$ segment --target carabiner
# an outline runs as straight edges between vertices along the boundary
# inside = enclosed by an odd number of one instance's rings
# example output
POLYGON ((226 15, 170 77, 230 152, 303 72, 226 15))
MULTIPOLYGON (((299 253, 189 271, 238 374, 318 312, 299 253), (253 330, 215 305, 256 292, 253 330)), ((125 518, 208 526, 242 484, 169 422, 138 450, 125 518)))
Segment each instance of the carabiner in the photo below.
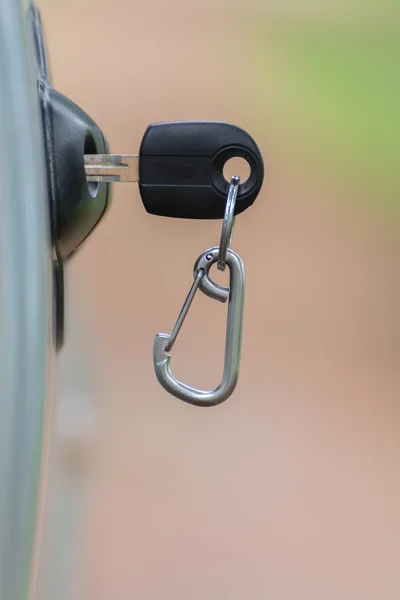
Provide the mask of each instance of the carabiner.
POLYGON ((213 406, 221 403, 227 399, 235 389, 239 375, 245 284, 244 266, 240 257, 231 249, 227 249, 226 260, 230 270, 230 284, 229 288, 214 283, 209 277, 209 269, 219 259, 219 246, 206 250, 197 260, 194 269, 195 280, 184 304, 175 326, 171 335, 160 333, 155 336, 153 356, 155 372, 158 380, 164 389, 176 397, 191 404, 199 406, 213 406), (226 335, 224 369, 222 381, 216 389, 211 391, 197 389, 187 385, 175 378, 171 371, 170 364, 171 356, 170 351, 198 288, 202 290, 208 296, 223 302, 229 298, 226 335))

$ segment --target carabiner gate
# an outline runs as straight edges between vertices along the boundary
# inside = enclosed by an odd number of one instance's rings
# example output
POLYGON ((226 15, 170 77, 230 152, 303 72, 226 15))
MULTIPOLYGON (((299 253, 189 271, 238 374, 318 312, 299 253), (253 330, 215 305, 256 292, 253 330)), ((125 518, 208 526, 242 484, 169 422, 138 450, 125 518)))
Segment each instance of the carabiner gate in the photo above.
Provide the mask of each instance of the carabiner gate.
POLYGON ((219 246, 206 250, 197 260, 194 269, 195 280, 182 309, 172 333, 168 334, 158 333, 155 338, 153 356, 155 372, 158 380, 164 389, 176 397, 191 404, 199 406, 214 406, 223 402, 231 395, 236 386, 239 374, 245 287, 244 265, 240 257, 232 249, 227 249, 226 262, 230 270, 230 284, 229 288, 214 283, 209 276, 210 267, 219 259, 219 246), (198 288, 209 297, 225 302, 229 298, 226 335, 224 367, 223 377, 220 384, 215 390, 209 391, 197 389, 187 385, 175 378, 171 371, 170 364, 171 357, 170 351, 190 307, 191 303, 198 288))

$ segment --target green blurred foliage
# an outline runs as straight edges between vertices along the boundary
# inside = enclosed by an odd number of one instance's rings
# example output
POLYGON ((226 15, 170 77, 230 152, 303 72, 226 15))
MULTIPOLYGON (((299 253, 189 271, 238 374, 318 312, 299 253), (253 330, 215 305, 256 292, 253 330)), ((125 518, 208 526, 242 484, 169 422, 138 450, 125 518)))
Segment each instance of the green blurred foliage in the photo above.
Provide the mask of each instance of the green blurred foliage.
POLYGON ((258 38, 263 50, 257 54, 262 58, 263 86, 269 103, 276 108, 282 126, 290 136, 303 143, 305 151, 315 157, 334 174, 365 191, 365 196, 400 211, 400 29, 396 18, 397 12, 392 10, 393 18, 368 20, 357 25, 354 21, 345 25, 337 20, 333 23, 326 20, 313 20, 267 25, 258 38))

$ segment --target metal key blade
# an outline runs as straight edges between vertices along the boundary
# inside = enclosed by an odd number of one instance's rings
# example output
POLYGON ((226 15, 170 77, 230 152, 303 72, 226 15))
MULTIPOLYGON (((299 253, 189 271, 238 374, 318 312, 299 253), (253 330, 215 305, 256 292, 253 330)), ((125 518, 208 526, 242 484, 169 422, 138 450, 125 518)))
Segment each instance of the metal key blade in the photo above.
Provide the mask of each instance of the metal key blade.
POLYGON ((92 154, 84 155, 84 161, 86 177, 87 181, 108 182, 138 182, 138 169, 139 157, 136 155, 92 154))

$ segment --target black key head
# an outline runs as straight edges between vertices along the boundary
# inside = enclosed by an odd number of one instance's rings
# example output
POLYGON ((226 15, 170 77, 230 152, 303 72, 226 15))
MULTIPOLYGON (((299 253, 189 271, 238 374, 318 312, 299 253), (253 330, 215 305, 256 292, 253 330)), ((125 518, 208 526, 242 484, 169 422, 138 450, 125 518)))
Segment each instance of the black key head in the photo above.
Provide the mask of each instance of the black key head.
POLYGON ((235 210, 235 214, 242 212, 253 204, 262 186, 264 174, 264 167, 261 152, 253 139, 246 131, 232 124, 220 122, 180 121, 151 124, 147 129, 141 144, 139 156, 139 188, 143 203, 148 212, 156 215, 181 218, 206 219, 223 218, 229 185, 223 174, 223 169, 226 162, 233 157, 241 157, 249 163, 251 171, 249 178, 239 187, 235 210))

